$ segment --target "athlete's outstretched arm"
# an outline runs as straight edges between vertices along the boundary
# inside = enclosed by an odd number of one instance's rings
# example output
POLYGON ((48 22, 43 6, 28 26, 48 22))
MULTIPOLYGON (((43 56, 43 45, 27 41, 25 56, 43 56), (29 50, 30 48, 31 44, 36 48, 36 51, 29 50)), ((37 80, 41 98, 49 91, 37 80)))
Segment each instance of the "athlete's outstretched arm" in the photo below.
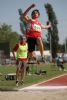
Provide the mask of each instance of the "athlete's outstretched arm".
POLYGON ((51 28, 51 24, 47 25, 42 25, 42 29, 46 29, 51 28))
POLYGON ((31 9, 35 7, 35 4, 33 4, 27 8, 24 12, 23 15, 26 21, 29 21, 29 16, 28 18, 27 14, 30 10, 31 9))
POLYGON ((30 9, 35 7, 35 4, 33 4, 27 8, 23 14, 24 14, 24 16, 28 13, 30 9))

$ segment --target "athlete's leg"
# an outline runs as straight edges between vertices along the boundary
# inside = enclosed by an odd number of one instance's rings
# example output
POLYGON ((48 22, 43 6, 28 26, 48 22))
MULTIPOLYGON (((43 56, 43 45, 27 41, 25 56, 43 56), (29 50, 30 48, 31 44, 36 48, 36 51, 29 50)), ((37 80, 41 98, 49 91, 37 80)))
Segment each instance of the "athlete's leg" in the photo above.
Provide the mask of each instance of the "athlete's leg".
POLYGON ((39 38, 37 38, 37 45, 38 45, 42 58, 44 55, 44 49, 42 40, 39 36, 39 38))
POLYGON ((38 37, 37 40, 37 44, 39 48, 42 59, 43 62, 45 62, 44 54, 44 50, 43 43, 41 37, 38 37))

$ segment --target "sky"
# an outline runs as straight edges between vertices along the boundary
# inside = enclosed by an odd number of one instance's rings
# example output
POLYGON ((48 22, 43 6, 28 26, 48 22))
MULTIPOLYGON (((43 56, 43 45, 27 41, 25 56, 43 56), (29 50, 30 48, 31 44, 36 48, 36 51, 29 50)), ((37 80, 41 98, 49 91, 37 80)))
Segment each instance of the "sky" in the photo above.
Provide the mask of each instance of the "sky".
MULTIPOLYGON (((36 5, 36 7, 34 9, 38 9, 40 12, 40 17, 39 19, 41 23, 45 25, 48 19, 47 12, 46 14, 46 9, 44 8, 44 4, 50 3, 52 6, 57 18, 58 22, 58 29, 59 33, 58 31, 59 39, 59 43, 62 44, 64 43, 66 38, 67 38, 67 0, 0 0, 0 25, 2 25, 4 23, 8 24, 6 25, 10 25, 12 26, 12 30, 17 32, 17 33, 21 34, 20 28, 19 25, 19 21, 20 23, 19 18, 18 9, 20 8, 24 11, 33 3, 37 4, 36 5)), ((47 30, 43 30, 42 32, 42 36, 45 40, 46 38, 47 30)), ((32 10, 33 10, 32 8, 31 11, 29 11, 28 15, 30 16, 32 10)))

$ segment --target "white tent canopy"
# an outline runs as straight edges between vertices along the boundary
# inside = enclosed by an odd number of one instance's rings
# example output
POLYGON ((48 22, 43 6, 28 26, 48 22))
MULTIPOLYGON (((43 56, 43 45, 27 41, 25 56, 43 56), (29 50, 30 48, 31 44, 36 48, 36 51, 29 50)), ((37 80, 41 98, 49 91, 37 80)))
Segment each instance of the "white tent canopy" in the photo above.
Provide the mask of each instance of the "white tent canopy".
MULTIPOLYGON (((51 54, 49 50, 45 50, 47 51, 44 51, 44 56, 51 56, 51 54)), ((36 56, 41 56, 40 51, 35 51, 36 56)))
MULTIPOLYGON (((44 51, 44 56, 51 56, 51 54, 49 50, 45 50, 47 51, 44 51)), ((41 56, 40 51, 35 51, 36 56, 41 56)), ((13 57, 13 55, 11 51, 10 53, 10 57, 13 57)))

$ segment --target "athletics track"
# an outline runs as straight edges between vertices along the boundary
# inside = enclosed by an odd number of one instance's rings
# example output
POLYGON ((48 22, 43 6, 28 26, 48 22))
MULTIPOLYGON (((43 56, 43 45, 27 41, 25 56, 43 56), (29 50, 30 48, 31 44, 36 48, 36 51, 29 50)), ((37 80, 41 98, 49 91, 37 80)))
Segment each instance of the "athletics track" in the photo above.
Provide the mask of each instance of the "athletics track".
POLYGON ((67 74, 63 74, 63 75, 58 76, 48 80, 35 84, 31 86, 29 86, 18 90, 30 91, 33 90, 39 91, 37 90, 67 90, 67 74))

